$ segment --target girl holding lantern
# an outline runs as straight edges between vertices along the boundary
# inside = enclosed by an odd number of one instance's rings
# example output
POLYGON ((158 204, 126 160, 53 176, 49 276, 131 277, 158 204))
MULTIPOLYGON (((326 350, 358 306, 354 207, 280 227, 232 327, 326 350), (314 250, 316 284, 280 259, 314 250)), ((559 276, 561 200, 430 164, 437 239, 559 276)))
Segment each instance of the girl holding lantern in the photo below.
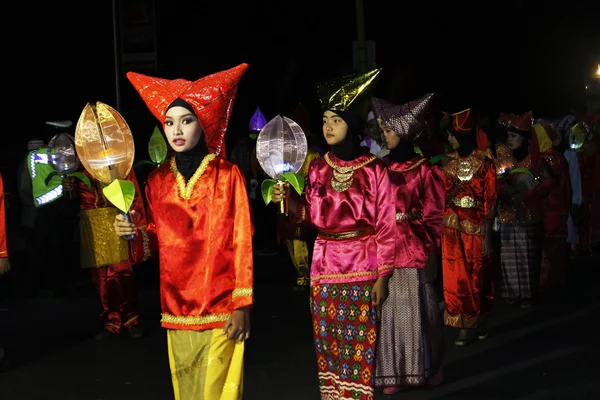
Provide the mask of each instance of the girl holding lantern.
MULTIPOLYGON (((253 303, 252 227, 245 179, 237 166, 226 160, 224 140, 239 81, 249 65, 241 64, 233 68, 212 74, 193 82, 182 79, 170 80, 129 72, 127 76, 152 113, 163 125, 167 140, 175 152, 173 157, 149 175, 146 188, 148 219, 148 231, 156 235, 159 248, 162 316, 161 323, 167 330, 169 356, 175 400, 195 400, 242 399, 244 341, 250 336, 250 309, 253 303)), ((124 236, 133 232, 134 226, 118 216, 114 224, 117 233, 124 236)))
MULTIPOLYGON (((314 340, 321 394, 322 399, 336 399, 348 398, 363 400, 373 399, 377 332, 377 309, 382 306, 388 294, 388 282, 394 270, 394 260, 396 245, 394 204, 390 202, 391 186, 388 174, 383 162, 360 145, 360 135, 363 131, 362 120, 350 108, 374 80, 381 70, 374 70, 364 74, 348 76, 338 81, 329 81, 318 85, 323 111, 323 133, 331 150, 310 164, 305 190, 304 206, 298 214, 305 223, 309 223, 317 229, 318 233, 314 246, 310 275, 311 294, 310 299, 313 317, 314 340)), ((285 187, 274 185, 272 199, 276 204, 285 198, 285 187)))
POLYGON ((427 118, 433 93, 421 98, 404 104, 397 105, 378 98, 372 98, 372 108, 383 133, 385 146, 390 152, 383 159, 387 167, 392 185, 392 200, 395 206, 397 248, 394 265, 395 269, 389 284, 390 296, 383 306, 376 361, 375 385, 383 388, 385 395, 399 392, 399 386, 439 385, 442 378, 442 324, 435 284, 440 247, 440 240, 444 207, 444 186, 443 177, 439 167, 431 165, 428 159, 416 153, 414 149, 414 141, 428 130, 427 118))

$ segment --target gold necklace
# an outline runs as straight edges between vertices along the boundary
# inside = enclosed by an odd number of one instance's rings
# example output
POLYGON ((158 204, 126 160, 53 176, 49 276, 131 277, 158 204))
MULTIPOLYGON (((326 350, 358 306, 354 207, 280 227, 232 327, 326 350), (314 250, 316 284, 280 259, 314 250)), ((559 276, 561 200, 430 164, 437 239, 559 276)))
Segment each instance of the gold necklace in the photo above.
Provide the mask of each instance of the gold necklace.
POLYGON ((185 179, 182 174, 178 170, 176 164, 175 157, 173 156, 170 163, 171 170, 175 176, 178 186, 178 191, 180 196, 185 200, 189 200, 192 192, 197 182, 203 174, 207 168, 209 162, 216 158, 216 154, 210 153, 204 157, 202 161, 197 169, 190 179, 186 185, 185 179))
POLYGON ((329 157, 329 153, 326 153, 324 157, 327 163, 333 170, 333 176, 331 179, 331 184, 333 189, 338 192, 343 192, 347 190, 352 184, 353 180, 353 172, 358 169, 362 167, 376 159, 376 156, 373 156, 362 163, 358 165, 354 166, 349 166, 345 167, 339 166, 334 164, 329 157))

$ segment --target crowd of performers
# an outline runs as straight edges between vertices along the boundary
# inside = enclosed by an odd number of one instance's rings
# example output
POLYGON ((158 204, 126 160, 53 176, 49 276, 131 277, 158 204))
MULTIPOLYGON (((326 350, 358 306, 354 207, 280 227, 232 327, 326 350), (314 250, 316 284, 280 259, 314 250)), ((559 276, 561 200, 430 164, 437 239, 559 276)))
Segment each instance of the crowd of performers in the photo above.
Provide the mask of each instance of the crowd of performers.
MULTIPOLYGON (((377 388, 390 395, 404 386, 440 385, 443 381, 443 325, 457 329, 455 346, 465 346, 488 337, 488 322, 498 290, 503 301, 527 308, 539 301, 541 292, 566 284, 569 257, 586 255, 600 239, 599 116, 573 114, 556 121, 541 119, 531 113, 501 113, 495 126, 485 125, 469 110, 436 114, 433 92, 402 105, 369 95, 380 69, 317 85, 322 108, 322 133, 329 148, 320 152, 311 148, 300 174, 306 178, 302 195, 279 183, 273 189, 272 202, 286 201, 288 209, 280 232, 298 274, 298 290, 309 289, 319 386, 322 399, 372 399, 377 388), (369 104, 368 125, 364 122, 357 104, 369 104)), ((167 331, 169 360, 175 399, 242 399, 244 342, 250 335, 250 315, 253 303, 253 231, 260 224, 251 208, 250 179, 243 173, 245 166, 227 159, 224 140, 239 82, 248 67, 247 63, 193 81, 165 79, 129 72, 128 79, 162 127, 173 156, 150 174, 141 188, 132 169, 129 178, 136 186, 130 221, 105 199, 100 185, 85 171, 92 184, 33 179, 44 164, 32 151, 29 169, 35 201, 46 199, 60 187, 80 203, 81 267, 89 269, 100 299, 104 328, 96 338, 102 340, 127 332, 131 338, 141 338, 132 265, 157 256, 160 267, 161 324, 167 331)), ((9 271, 5 229, 0 230, 0 274, 9 271)))

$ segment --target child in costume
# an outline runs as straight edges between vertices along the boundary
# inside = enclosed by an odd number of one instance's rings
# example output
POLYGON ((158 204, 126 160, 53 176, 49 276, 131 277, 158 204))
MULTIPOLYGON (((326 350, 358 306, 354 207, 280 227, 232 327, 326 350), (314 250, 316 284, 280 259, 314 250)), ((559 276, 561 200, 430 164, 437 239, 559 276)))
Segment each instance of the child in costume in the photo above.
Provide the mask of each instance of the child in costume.
POLYGON ((443 177, 439 167, 431 165, 428 159, 416 153, 414 141, 428 129, 427 118, 433 94, 428 94, 422 98, 403 104, 394 104, 378 98, 371 99, 374 114, 383 132, 385 146, 390 152, 382 159, 387 166, 392 186, 392 200, 395 206, 397 247, 394 265, 395 271, 389 283, 390 294, 382 309, 376 362, 375 385, 383 388, 385 395, 399 392, 399 386, 436 385, 441 383, 441 373, 443 342, 442 321, 435 286, 440 245, 440 240, 445 201, 443 177))
MULTIPOLYGON (((148 230, 156 235, 159 250, 162 317, 161 324, 167 331, 169 357, 175 400, 242 399, 244 342, 250 335, 250 308, 253 303, 253 288, 252 227, 245 181, 240 169, 225 158, 224 140, 239 81, 249 65, 241 64, 233 68, 209 75, 194 82, 183 79, 170 80, 129 72, 127 76, 152 113, 163 125, 167 141, 176 153, 173 157, 149 175, 146 187, 148 230)), ((119 236, 132 233, 134 226, 118 216, 114 225, 119 236)))
MULTIPOLYGON (((341 82, 331 81, 323 83, 319 86, 323 115, 323 133, 332 150, 310 164, 305 190, 304 210, 298 213, 319 231, 314 247, 311 268, 311 303, 320 392, 323 400, 353 399, 360 400, 372 399, 374 395, 373 381, 377 340, 377 308, 383 304, 388 294, 388 282, 393 272, 396 241, 395 229, 395 208, 391 201, 391 182, 383 162, 359 144, 364 125, 356 112, 351 111, 349 107, 375 79, 380 69, 363 74, 344 77, 341 82)), ((282 185, 274 185, 273 202, 279 202, 286 196, 282 185)))

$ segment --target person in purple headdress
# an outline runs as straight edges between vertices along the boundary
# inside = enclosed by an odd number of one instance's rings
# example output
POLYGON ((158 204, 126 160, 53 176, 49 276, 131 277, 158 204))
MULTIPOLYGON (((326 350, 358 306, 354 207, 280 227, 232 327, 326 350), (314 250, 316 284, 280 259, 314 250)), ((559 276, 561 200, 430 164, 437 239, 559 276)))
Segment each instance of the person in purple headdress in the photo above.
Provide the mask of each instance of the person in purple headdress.
POLYGON ((427 117, 433 94, 428 94, 421 98, 404 104, 394 104, 378 98, 371 98, 372 108, 379 125, 383 131, 384 143, 389 152, 383 159, 388 171, 392 185, 392 201, 395 206, 397 244, 393 275, 389 283, 389 297, 382 307, 376 370, 374 378, 376 387, 382 387, 385 394, 398 393, 400 386, 439 385, 442 379, 442 321, 435 286, 439 256, 441 232, 445 201, 443 176, 439 167, 431 165, 428 159, 415 152, 414 141, 428 131, 427 117))

